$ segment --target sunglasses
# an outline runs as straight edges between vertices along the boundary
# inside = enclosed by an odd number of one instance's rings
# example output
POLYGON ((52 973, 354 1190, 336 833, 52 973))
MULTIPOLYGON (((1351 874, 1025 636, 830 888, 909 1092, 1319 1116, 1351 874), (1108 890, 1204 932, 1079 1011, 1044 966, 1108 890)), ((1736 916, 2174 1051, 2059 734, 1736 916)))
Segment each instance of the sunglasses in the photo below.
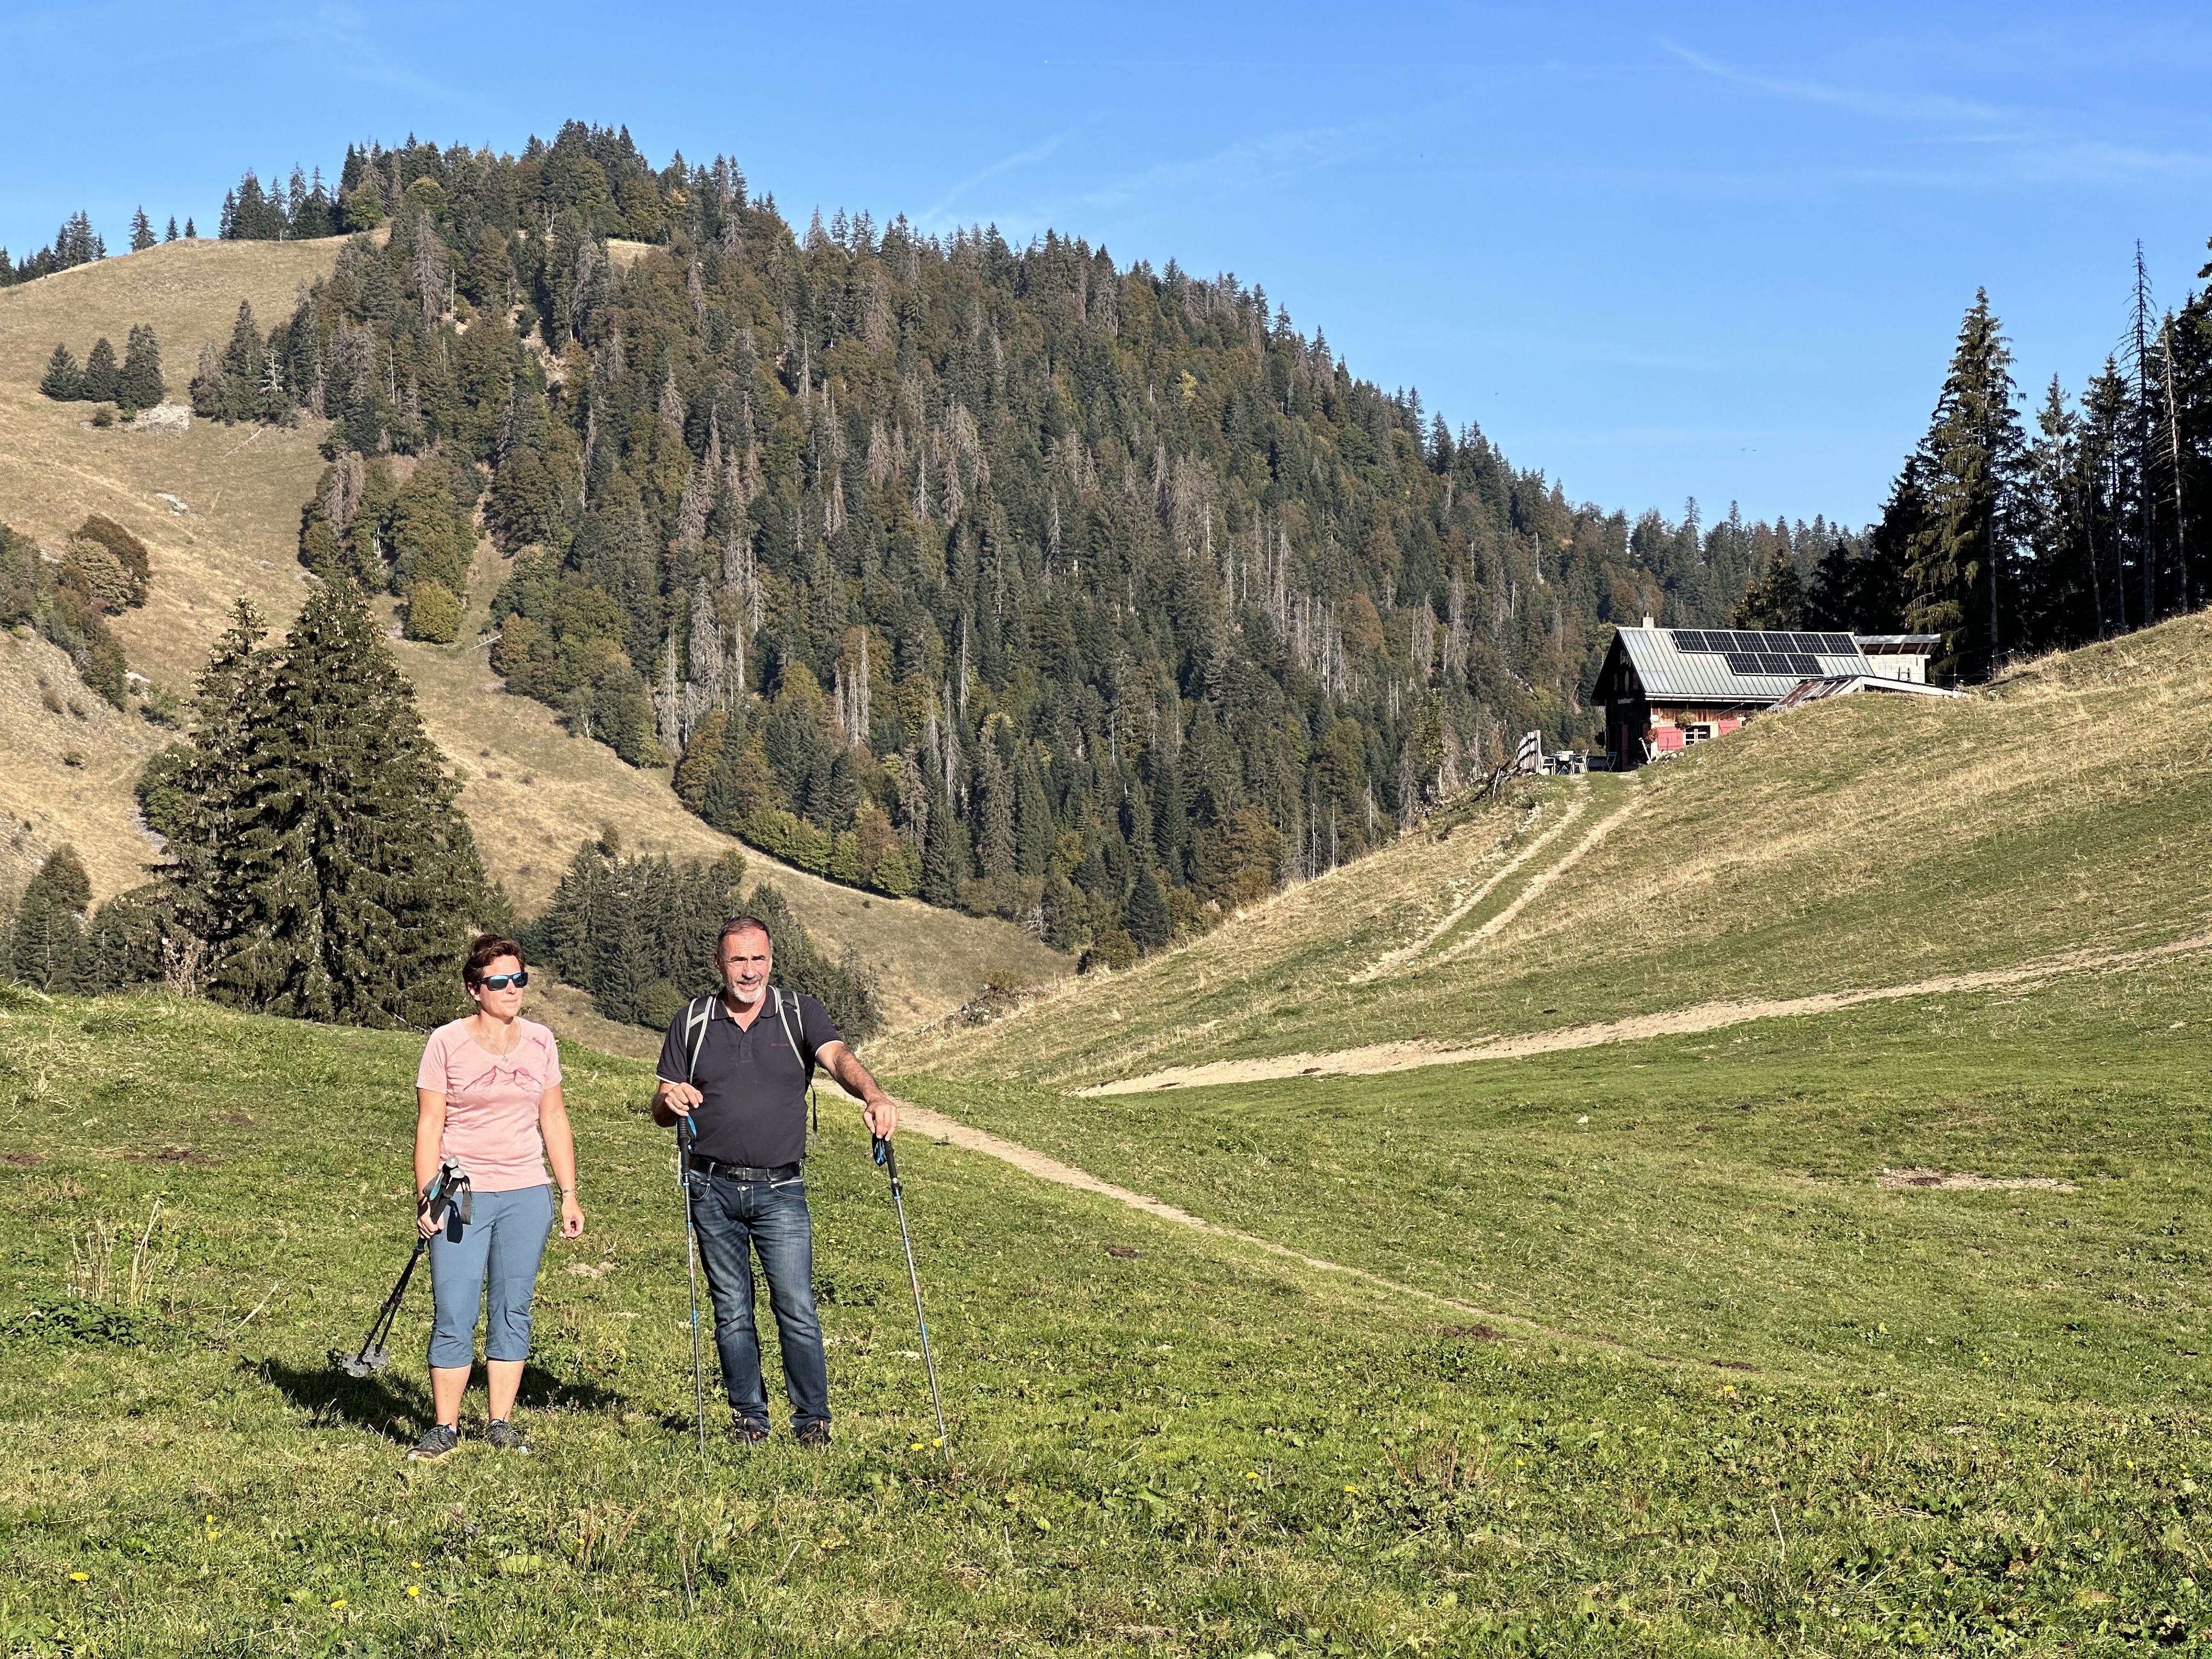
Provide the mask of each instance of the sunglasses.
POLYGON ((480 988, 490 991, 503 991, 511 984, 518 988, 526 987, 529 982, 529 972, 526 969, 509 975, 504 974, 486 976, 479 981, 480 988))

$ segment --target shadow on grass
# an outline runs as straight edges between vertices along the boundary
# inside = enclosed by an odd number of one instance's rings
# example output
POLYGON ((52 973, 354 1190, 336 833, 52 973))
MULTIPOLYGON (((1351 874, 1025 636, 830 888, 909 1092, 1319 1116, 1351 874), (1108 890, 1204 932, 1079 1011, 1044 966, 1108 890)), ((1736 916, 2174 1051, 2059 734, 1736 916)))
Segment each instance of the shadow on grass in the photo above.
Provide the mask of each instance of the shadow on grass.
MULTIPOLYGON (((253 1371, 307 1416, 309 1427, 345 1425, 368 1429, 392 1438, 410 1440, 431 1421, 431 1404, 426 1380, 418 1368, 403 1371, 398 1368, 358 1378, 347 1373, 333 1359, 319 1364, 298 1365, 271 1357, 258 1362, 241 1361, 241 1368, 253 1371)), ((526 1364, 517 1405, 529 1410, 623 1414, 631 1408, 627 1395, 592 1384, 567 1382, 534 1364, 526 1364)))

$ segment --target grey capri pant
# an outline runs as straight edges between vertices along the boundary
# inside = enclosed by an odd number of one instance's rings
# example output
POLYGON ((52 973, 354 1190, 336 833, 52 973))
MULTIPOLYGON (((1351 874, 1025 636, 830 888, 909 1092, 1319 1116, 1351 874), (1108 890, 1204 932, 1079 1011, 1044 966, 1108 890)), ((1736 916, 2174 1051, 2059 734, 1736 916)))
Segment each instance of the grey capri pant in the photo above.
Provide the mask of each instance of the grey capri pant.
POLYGON ((550 1183, 506 1191, 474 1193, 472 1219, 464 1225, 458 1242, 443 1231, 433 1238, 429 1250, 435 1311, 428 1361, 434 1369, 468 1368, 473 1362, 475 1328, 488 1279, 489 1289, 484 1355, 490 1361, 521 1361, 529 1356, 532 1332, 532 1303, 535 1284, 555 1216, 550 1183))

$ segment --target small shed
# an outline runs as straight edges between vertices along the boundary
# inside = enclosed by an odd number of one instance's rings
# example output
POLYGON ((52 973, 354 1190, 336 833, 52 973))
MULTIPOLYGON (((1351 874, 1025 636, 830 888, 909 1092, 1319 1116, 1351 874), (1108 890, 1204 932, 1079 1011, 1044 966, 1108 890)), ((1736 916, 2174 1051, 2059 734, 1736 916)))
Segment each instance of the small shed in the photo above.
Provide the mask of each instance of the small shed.
POLYGON ((1853 635, 1873 667, 1874 673, 1881 678, 1922 684, 1927 682, 1927 664, 1942 642, 1942 635, 1932 634, 1860 635, 1853 635))
POLYGON ((1872 676, 1876 671, 1851 634, 1833 633, 1662 629, 1647 616, 1642 627, 1620 629, 1597 677, 1594 695, 1606 714, 1606 748, 1613 770, 1631 769, 1733 731, 1753 714, 1773 708, 1808 680, 1872 676))

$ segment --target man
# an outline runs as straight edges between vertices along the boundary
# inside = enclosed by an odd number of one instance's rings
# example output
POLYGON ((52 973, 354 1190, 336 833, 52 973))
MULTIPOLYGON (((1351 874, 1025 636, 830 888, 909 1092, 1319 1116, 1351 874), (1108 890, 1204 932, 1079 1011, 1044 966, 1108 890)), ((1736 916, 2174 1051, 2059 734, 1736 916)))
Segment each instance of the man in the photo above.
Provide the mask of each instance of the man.
POLYGON ((689 1119, 688 1170, 695 1226, 714 1307, 716 1346, 740 1443, 765 1442, 769 1431, 755 1315, 751 1254, 757 1253, 777 1322, 793 1431, 803 1444, 830 1443, 826 1360, 812 1288, 811 1222, 803 1182, 810 1060, 864 1102, 863 1119, 872 1133, 888 1139, 896 1127, 897 1106, 843 1042, 817 1000, 770 986, 773 941, 759 919, 743 915, 724 922, 715 950, 720 994, 689 1006, 671 1023, 659 1062, 652 1114, 663 1127, 689 1119))

